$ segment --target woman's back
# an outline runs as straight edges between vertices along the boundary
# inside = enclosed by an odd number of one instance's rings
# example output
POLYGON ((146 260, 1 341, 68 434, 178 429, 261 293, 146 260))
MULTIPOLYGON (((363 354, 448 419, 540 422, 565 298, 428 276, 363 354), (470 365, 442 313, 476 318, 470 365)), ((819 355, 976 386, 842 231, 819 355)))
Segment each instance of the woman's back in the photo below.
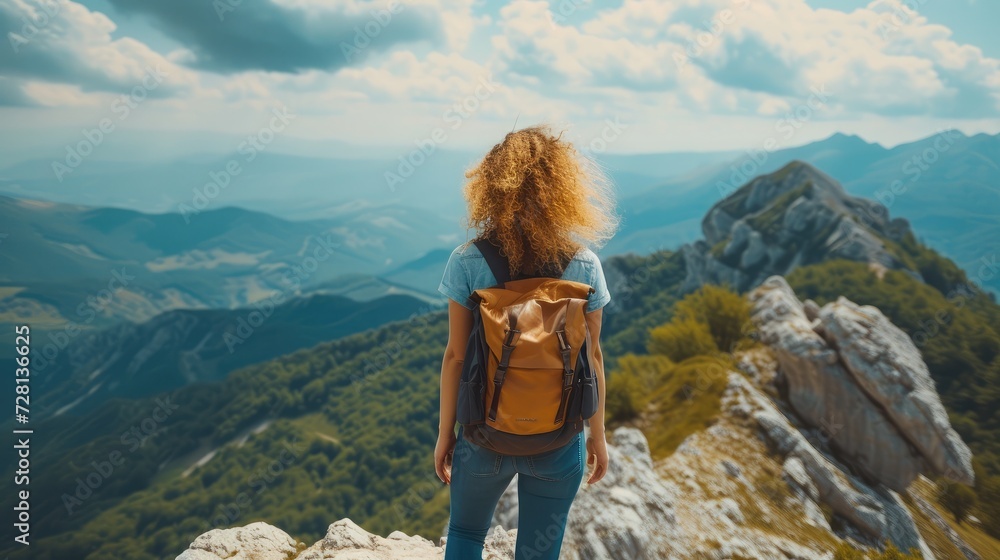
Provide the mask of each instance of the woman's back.
MULTIPOLYGON (((460 245, 453 250, 446 265, 438 290, 442 294, 462 304, 469 309, 473 309, 473 302, 469 299, 472 293, 476 290, 494 286, 497 282, 483 255, 474 243, 468 242, 460 245)), ((560 278, 585 283, 595 288, 594 293, 590 294, 587 312, 592 312, 605 306, 611 299, 600 259, 591 249, 585 247, 574 256, 564 270, 560 278)))

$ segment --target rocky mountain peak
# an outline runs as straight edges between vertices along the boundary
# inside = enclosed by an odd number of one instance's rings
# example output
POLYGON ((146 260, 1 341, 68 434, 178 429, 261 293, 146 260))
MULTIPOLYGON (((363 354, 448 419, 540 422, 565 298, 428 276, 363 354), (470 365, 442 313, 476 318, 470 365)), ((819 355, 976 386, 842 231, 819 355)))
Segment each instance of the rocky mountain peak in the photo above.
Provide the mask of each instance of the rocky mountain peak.
POLYGON ((702 220, 703 240, 681 247, 688 269, 688 277, 682 289, 690 291, 705 283, 725 283, 741 291, 749 289, 773 274, 784 275, 794 267, 836 258, 867 262, 889 269, 905 268, 899 257, 887 246, 887 242, 901 240, 910 230, 908 222, 902 219, 889 220, 887 209, 878 202, 849 195, 837 181, 807 163, 794 161, 774 173, 755 178, 713 206, 702 220))

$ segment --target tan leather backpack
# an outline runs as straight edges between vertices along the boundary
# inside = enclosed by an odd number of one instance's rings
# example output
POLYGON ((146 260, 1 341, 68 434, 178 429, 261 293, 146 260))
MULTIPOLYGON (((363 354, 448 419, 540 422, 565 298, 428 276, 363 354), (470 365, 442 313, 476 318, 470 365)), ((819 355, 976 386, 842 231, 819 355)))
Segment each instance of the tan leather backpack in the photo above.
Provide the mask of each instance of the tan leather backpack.
POLYGON ((481 239, 475 241, 497 280, 496 286, 473 291, 473 324, 465 356, 457 403, 457 421, 463 425, 463 437, 476 444, 506 455, 530 455, 561 447, 582 430, 584 421, 596 413, 598 402, 597 381, 590 364, 592 343, 585 316, 588 297, 595 289, 586 283, 561 279, 563 270, 548 270, 541 275, 521 276, 511 281, 507 260, 491 240, 481 239))

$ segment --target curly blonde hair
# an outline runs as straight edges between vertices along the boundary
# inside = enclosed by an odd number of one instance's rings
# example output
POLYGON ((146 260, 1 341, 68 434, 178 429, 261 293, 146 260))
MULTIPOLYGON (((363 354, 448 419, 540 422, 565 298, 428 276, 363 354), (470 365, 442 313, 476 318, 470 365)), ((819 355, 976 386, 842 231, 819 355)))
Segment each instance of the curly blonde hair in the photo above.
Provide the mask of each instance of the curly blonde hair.
POLYGON ((538 125, 507 134, 503 141, 495 145, 478 164, 466 172, 467 183, 462 191, 469 207, 468 226, 479 230, 478 238, 493 238, 509 260, 512 278, 524 272, 532 273, 567 262, 585 246, 597 249, 615 234, 620 218, 614 213, 615 203, 612 182, 594 161, 578 152, 571 143, 553 134, 547 125, 538 125))

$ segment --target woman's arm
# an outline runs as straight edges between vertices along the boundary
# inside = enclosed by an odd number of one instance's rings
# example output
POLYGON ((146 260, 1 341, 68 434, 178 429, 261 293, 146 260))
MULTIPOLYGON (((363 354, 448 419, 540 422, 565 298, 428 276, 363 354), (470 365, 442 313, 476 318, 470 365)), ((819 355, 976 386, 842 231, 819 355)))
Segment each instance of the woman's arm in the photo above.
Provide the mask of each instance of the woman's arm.
POLYGON ((585 314, 593 345, 591 361, 597 381, 598 389, 598 405, 596 413, 588 420, 589 426, 589 435, 587 443, 588 455, 588 464, 590 456, 596 456, 594 469, 587 483, 592 484, 603 478, 607 471, 609 459, 606 447, 605 430, 605 414, 606 384, 602 349, 600 345, 600 337, 603 313, 603 308, 585 314))
POLYGON ((440 386, 439 423, 439 434, 435 454, 436 471, 440 479, 446 483, 450 483, 450 460, 449 455, 453 450, 456 439, 455 429, 457 396, 464 360, 464 356, 471 330, 472 320, 472 311, 453 300, 449 300, 449 336, 442 363, 440 386))

